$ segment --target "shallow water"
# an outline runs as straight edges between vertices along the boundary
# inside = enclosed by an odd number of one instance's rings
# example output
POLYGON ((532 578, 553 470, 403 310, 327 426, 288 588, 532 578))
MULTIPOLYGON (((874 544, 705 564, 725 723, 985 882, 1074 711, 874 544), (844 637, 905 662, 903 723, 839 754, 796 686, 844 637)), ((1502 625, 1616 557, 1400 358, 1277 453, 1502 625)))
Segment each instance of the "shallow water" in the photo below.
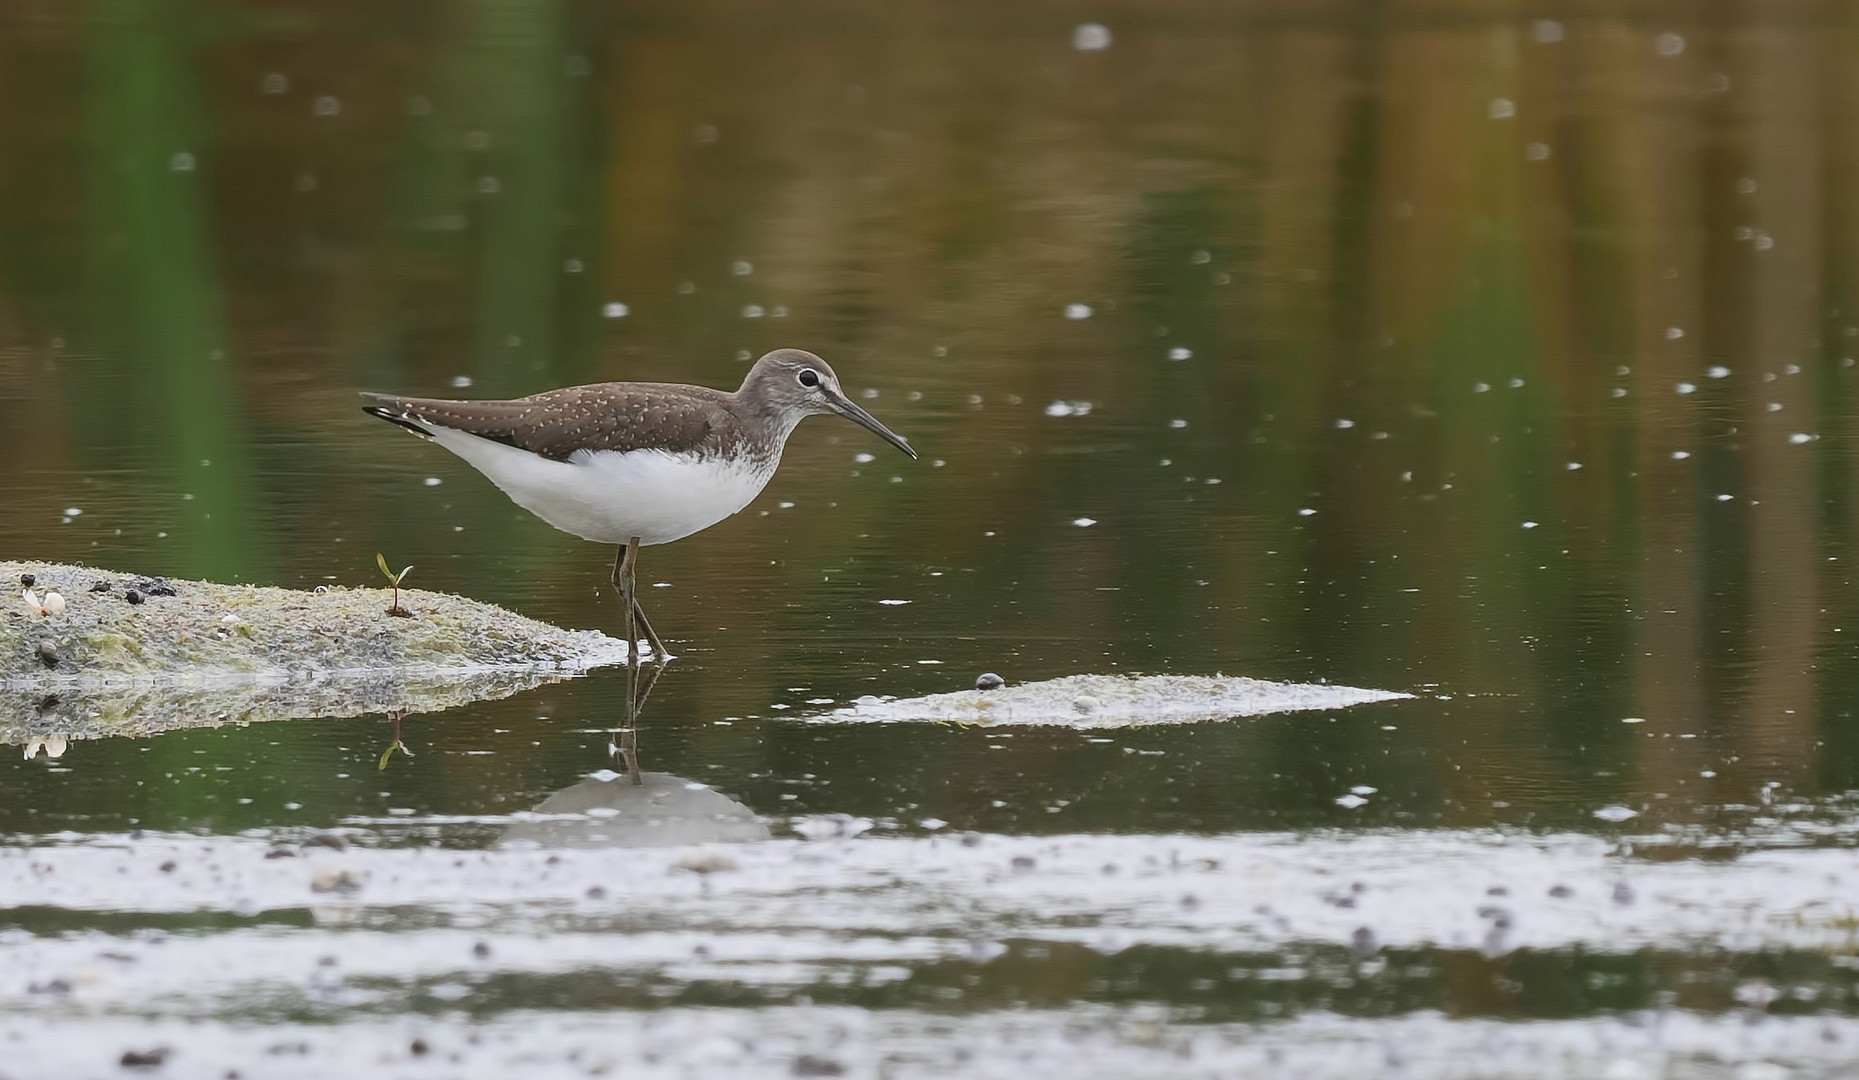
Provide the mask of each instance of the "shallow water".
POLYGON ((864 405, 924 452, 914 463, 843 421, 804 423, 771 487, 740 517, 644 556, 647 607, 676 654, 626 739, 627 673, 610 670, 432 714, 224 726, 0 756, 0 1076, 88 1075, 163 1049, 169 1073, 475 1075, 990 1075, 1839 1076, 1859 1057, 1859 665, 1853 652, 1855 237, 1853 31, 1836 8, 1552 5, 1501 18, 1473 5, 1149 4, 1113 8, 565 3, 242 5, 120 0, 0 10, 0 556, 275 585, 378 584, 377 551, 422 587, 471 595, 562 626, 618 628, 606 552, 531 520, 458 461, 358 412, 356 389, 497 396, 610 377, 733 384, 761 350, 795 344, 827 356, 864 405), (813 722, 863 698, 963 691, 985 670, 1022 684, 1077 675, 1226 675, 1413 693, 1412 699, 1218 722, 1103 729, 813 722))

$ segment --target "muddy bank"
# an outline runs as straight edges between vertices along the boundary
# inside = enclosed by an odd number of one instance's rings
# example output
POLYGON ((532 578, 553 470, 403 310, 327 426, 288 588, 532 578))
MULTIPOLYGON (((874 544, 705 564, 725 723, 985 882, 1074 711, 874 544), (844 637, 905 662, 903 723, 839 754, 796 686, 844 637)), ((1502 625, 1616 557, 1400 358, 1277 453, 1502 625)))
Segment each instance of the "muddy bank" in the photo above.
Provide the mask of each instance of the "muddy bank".
POLYGON ((968 724, 1061 726, 1084 729, 1201 722, 1296 711, 1337 709, 1360 704, 1409 698, 1410 694, 1323 684, 1301 684, 1222 676, 1139 676, 1081 675, 983 690, 970 690, 903 699, 870 696, 810 719, 821 722, 948 722, 968 724))
POLYGON ((600 632, 563 630, 485 603, 424 590, 400 590, 400 600, 409 617, 387 615, 393 597, 386 589, 330 587, 313 591, 158 578, 59 564, 0 561, 0 687, 55 692, 89 686, 323 679, 387 672, 416 673, 428 678, 494 669, 583 669, 624 660, 625 644, 600 632))

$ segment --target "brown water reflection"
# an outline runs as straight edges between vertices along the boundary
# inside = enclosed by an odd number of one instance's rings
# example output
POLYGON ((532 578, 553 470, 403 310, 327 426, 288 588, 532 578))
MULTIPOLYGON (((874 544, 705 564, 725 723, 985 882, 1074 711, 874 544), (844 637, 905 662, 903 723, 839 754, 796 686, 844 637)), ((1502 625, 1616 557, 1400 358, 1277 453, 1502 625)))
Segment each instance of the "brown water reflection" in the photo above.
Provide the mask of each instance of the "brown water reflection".
MULTIPOLYGON (((785 521, 730 523, 660 561, 689 610, 732 610, 733 639, 688 618, 677 632, 739 670, 806 665, 830 625, 835 667, 876 634, 968 642, 956 670, 1030 652, 1028 676, 1092 665, 1253 672, 1496 690, 1547 704, 1555 725, 1584 725, 1596 710, 1646 716, 1650 732, 1722 731, 1805 782, 1837 717, 1850 600, 1852 308, 1851 26, 1799 11, 1674 5, 1537 20, 1487 16, 1478 5, 1147 5, 1122 12, 1112 49, 1074 50, 1065 13, 935 5, 637 5, 623 13, 562 3, 261 5, 230 13, 186 3, 115 0, 78 15, 61 4, 14 7, 4 39, 2 329, 11 503, 0 538, 14 552, 205 575, 303 582, 348 575, 378 546, 424 563, 455 556, 445 585, 541 608, 588 622, 594 553, 514 517, 477 478, 365 428, 350 406, 357 385, 497 395, 598 378, 657 377, 733 384, 747 357, 780 343, 812 346, 895 403, 887 408, 945 467, 846 469, 847 433, 812 433, 760 509, 796 501, 785 521), (1052 400, 1092 402, 1088 418, 1046 418, 1052 400), (895 611, 868 607, 887 588, 919 602, 895 611)), ((1498 728, 1473 737, 1506 743, 1538 734, 1498 728)))

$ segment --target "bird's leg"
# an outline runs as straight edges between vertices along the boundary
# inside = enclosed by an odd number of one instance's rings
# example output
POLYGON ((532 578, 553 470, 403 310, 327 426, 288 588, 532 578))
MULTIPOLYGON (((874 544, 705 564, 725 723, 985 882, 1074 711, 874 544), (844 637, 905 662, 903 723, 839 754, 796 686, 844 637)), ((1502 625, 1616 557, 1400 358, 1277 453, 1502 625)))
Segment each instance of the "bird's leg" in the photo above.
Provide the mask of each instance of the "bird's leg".
POLYGON ((639 609, 634 596, 635 571, 637 556, 637 538, 621 546, 613 575, 613 582, 621 594, 628 652, 629 665, 636 665, 638 661, 638 646, 635 614, 639 609))
MULTIPOLYGON (((637 599, 635 580, 631 580, 632 591, 631 609, 639 632, 643 633, 652 650, 654 663, 662 665, 666 660, 667 655, 664 645, 652 627, 637 599)), ((638 558, 637 553, 642 544, 640 537, 633 537, 629 545, 633 552, 632 560, 628 568, 628 574, 635 579, 638 558)))

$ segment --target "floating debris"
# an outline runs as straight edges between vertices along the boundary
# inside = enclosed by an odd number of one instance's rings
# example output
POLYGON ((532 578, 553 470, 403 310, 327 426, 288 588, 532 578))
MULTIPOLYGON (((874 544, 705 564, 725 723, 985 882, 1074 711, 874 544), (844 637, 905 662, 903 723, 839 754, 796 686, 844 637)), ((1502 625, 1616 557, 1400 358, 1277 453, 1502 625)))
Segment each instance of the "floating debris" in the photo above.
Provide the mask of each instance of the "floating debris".
POLYGON ((977 679, 977 689, 905 699, 862 697, 851 705, 810 717, 815 722, 852 723, 951 722, 993 725, 1037 725, 1094 728, 1202 722, 1294 711, 1330 709, 1411 697, 1403 693, 1329 685, 1284 683, 1238 677, 1077 675, 1041 682, 983 688, 977 679))

